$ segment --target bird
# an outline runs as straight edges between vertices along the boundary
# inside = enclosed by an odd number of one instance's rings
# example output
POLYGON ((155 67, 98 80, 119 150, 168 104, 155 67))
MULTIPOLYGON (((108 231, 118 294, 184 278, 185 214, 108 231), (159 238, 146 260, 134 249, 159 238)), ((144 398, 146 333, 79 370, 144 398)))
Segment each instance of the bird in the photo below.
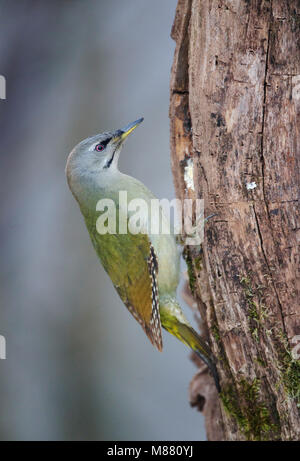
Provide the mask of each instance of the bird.
MULTIPOLYGON (((128 202, 135 199, 142 200, 149 206, 156 197, 142 182, 119 171, 118 162, 123 145, 129 134, 139 126, 144 118, 140 118, 121 129, 105 132, 86 138, 74 147, 67 158, 66 175, 69 187, 80 208, 94 248, 103 266, 125 306, 140 325, 153 345, 161 352, 163 348, 162 327, 191 349, 206 363, 213 377, 217 389, 220 393, 220 385, 214 357, 206 341, 195 331, 187 320, 177 299, 176 293, 180 277, 180 253, 176 239, 173 233, 152 232, 148 229, 151 218, 146 212, 143 232, 131 232, 129 224, 130 215, 120 202, 120 191, 126 192, 128 202), (125 232, 119 229, 114 232, 99 232, 98 226, 99 212, 99 199, 115 205, 115 209, 107 207, 107 220, 114 217, 119 222, 122 217, 126 224, 125 232)), ((169 220, 159 208, 159 217, 164 221, 169 220)))

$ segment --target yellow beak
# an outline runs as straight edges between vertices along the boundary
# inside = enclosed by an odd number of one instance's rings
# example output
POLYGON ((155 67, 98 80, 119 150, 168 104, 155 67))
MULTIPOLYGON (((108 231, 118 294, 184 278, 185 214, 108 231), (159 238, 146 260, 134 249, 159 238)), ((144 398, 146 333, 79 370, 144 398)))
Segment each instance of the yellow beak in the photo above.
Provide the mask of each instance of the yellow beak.
POLYGON ((145 119, 141 118, 129 124, 124 128, 121 131, 121 135, 120 137, 122 141, 125 140, 130 133, 145 119))

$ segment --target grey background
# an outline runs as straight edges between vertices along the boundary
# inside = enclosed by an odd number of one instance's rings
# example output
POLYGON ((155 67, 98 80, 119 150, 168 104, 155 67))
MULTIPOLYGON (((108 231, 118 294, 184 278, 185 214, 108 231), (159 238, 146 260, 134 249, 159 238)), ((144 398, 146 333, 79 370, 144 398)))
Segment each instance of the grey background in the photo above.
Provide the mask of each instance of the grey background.
POLYGON ((120 166, 123 171, 139 178, 160 198, 174 198, 169 157, 169 79, 174 47, 170 32, 177 0, 0 1, 0 73, 7 78, 7 101, 0 101, 1 197, 1 226, 0 333, 7 338, 7 360, 0 360, 0 439, 12 439, 185 440, 204 439, 203 417, 188 404, 188 384, 195 371, 184 345, 165 333, 163 354, 154 350, 141 329, 123 306, 94 252, 78 208, 66 184, 64 169, 68 152, 83 138, 105 130, 116 129, 143 115, 146 120, 128 141, 121 157, 120 166))

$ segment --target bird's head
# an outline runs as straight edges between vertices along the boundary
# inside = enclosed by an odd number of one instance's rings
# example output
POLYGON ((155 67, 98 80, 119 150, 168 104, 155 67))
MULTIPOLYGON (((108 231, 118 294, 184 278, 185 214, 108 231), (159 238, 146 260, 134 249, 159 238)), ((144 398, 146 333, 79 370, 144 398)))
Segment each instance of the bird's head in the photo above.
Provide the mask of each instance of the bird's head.
POLYGON ((87 138, 74 147, 69 156, 67 162, 66 173, 69 180, 75 176, 90 175, 102 173, 109 173, 117 169, 119 155, 124 142, 128 136, 144 119, 140 118, 124 127, 113 132, 106 132, 87 138))

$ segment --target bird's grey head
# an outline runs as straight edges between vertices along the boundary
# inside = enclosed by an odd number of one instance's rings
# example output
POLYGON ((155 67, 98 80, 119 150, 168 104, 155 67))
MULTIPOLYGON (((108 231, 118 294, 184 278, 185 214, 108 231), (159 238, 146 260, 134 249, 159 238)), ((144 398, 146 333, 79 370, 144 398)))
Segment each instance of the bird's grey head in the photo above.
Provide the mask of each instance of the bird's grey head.
POLYGON ((84 177, 88 177, 90 178, 95 175, 104 174, 110 174, 117 169, 119 155, 123 144, 128 135, 144 120, 141 118, 129 124, 124 129, 119 129, 113 132, 105 132, 88 138, 82 141, 73 149, 69 155, 66 168, 66 172, 69 182, 84 177))

